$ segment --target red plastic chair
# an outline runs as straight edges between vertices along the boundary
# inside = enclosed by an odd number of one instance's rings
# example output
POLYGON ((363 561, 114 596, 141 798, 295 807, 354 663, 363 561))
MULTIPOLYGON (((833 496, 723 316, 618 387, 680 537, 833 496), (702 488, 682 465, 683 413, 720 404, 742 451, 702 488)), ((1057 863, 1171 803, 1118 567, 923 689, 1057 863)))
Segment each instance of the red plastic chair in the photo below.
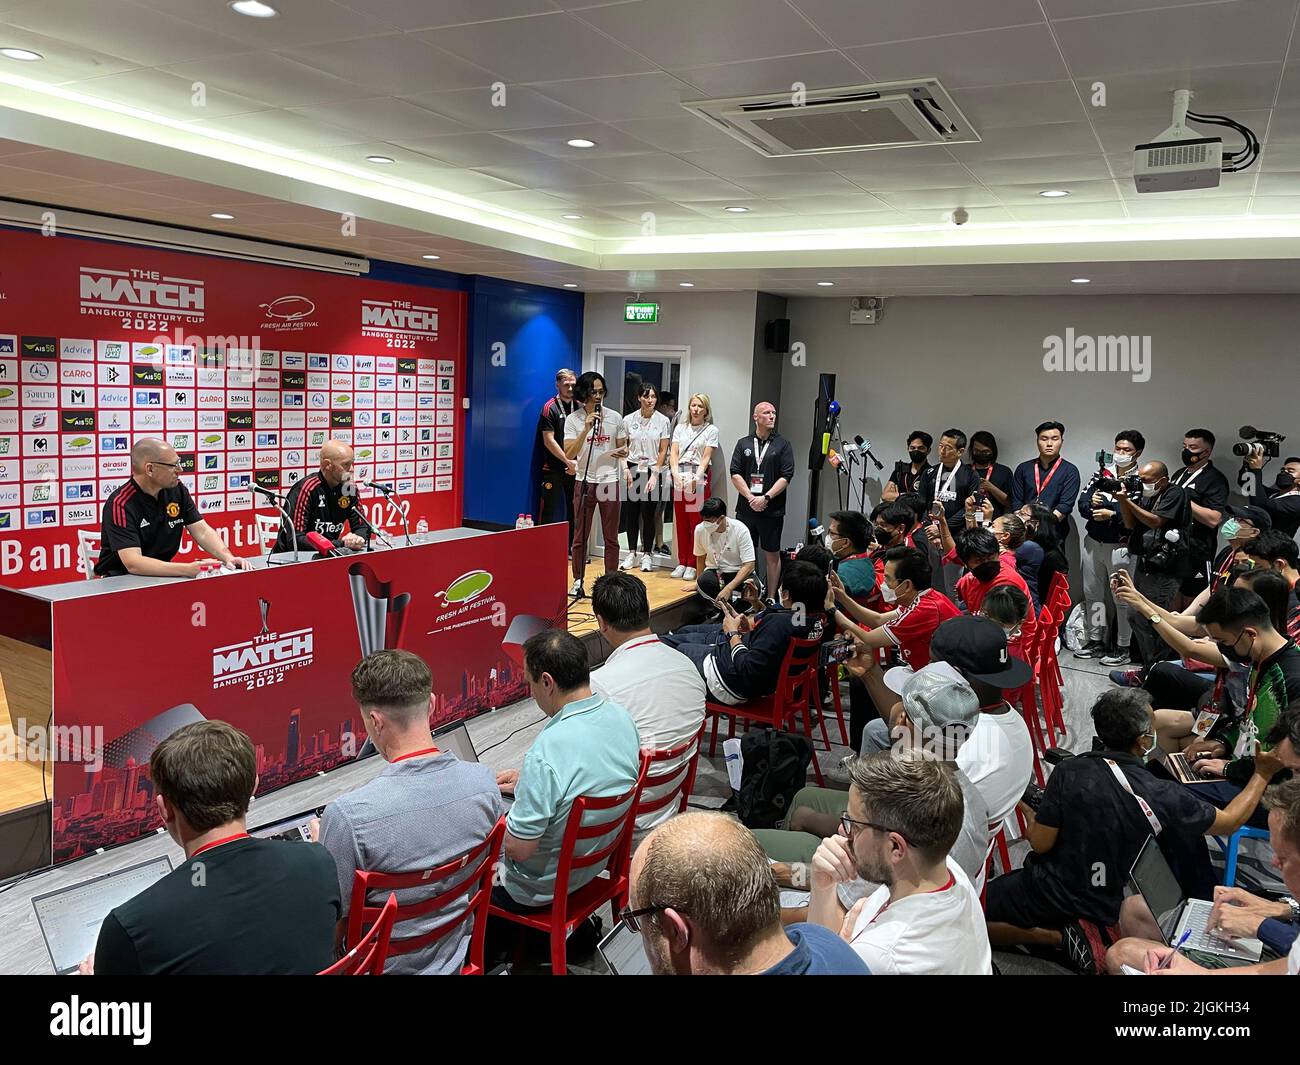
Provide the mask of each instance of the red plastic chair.
POLYGON ((349 913, 348 942, 360 942, 361 928, 381 915, 381 909, 365 904, 369 893, 376 890, 424 887, 453 879, 454 883, 433 897, 396 908, 395 923, 448 910, 469 895, 464 911, 421 935, 391 940, 388 944, 388 955, 398 956, 414 953, 458 931, 469 921, 473 924, 470 945, 461 975, 484 975, 484 935, 494 871, 497 865, 505 830, 504 816, 496 824, 485 840, 465 854, 435 868, 395 874, 362 870, 355 873, 349 913))
POLYGON ((677 802, 677 813, 685 812, 689 796, 692 792, 697 770, 702 736, 706 723, 704 719, 694 736, 674 748, 659 750, 643 749, 641 753, 642 765, 641 769, 642 785, 634 814, 634 823, 644 815, 656 813, 677 802), (651 767, 658 763, 669 762, 683 759, 676 768, 657 775, 651 775, 651 767), (671 784, 669 790, 654 799, 646 799, 645 795, 652 789, 671 784), (692 752, 689 758, 684 758, 688 751, 692 752))
POLYGON ((817 639, 803 639, 792 637, 781 665, 777 688, 774 694, 732 705, 706 700, 706 713, 714 719, 711 735, 710 757, 715 755, 719 718, 728 717, 728 738, 735 736, 735 720, 739 718, 777 729, 783 729, 802 715, 805 735, 814 746, 812 762, 818 785, 824 784, 813 739, 810 711, 811 689, 815 689, 821 641, 817 639))
POLYGON ((1065 616, 1063 612, 1045 606, 1040 614, 1040 639, 1036 667, 1044 717, 1051 743, 1055 746, 1057 730, 1063 739, 1067 732, 1063 717, 1063 693, 1064 681, 1056 651, 1056 639, 1065 616))
POLYGON ((1036 684, 1039 656, 1038 650, 1044 627, 1040 625, 1031 629, 1022 639, 1020 650, 1033 671, 1030 677, 1022 687, 1006 694, 1011 706, 1019 708, 1031 736, 1031 750, 1035 778, 1040 788, 1046 784, 1040 758, 1049 745, 1046 739, 1038 710, 1038 698, 1036 684))
POLYGON ((629 870, 634 819, 650 762, 643 758, 637 780, 629 791, 613 797, 579 796, 572 804, 562 841, 552 903, 546 909, 531 913, 516 913, 490 904, 490 915, 550 935, 552 975, 567 975, 567 935, 608 901, 616 913, 624 907, 629 894, 629 870), (603 874, 571 893, 567 887, 573 870, 604 866, 603 874), (610 840, 585 856, 574 853, 579 840, 597 839, 612 836, 610 840), (591 824, 584 824, 586 813, 620 810, 622 812, 591 824))
POLYGON ((390 937, 398 909, 395 893, 390 893, 382 908, 373 908, 378 918, 369 930, 343 958, 317 975, 325 976, 345 976, 382 975, 386 959, 389 953, 390 937))

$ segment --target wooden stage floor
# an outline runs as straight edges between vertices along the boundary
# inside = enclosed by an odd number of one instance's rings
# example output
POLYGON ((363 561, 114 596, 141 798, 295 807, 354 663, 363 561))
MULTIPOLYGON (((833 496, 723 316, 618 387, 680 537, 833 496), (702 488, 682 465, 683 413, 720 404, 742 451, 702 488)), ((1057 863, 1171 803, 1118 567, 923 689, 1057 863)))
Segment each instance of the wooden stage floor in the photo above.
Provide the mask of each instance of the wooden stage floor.
MULTIPOLYGON (((670 569, 660 569, 645 574, 639 570, 628 571, 645 584, 652 616, 658 612, 685 602, 695 595, 694 581, 689 582, 669 577, 670 569)), ((584 582, 589 597, 570 605, 568 616, 568 632, 580 637, 596 632, 597 627, 589 596, 596 577, 603 573, 602 563, 596 562, 587 566, 584 582)), ((572 584, 571 574, 565 583, 572 584)))

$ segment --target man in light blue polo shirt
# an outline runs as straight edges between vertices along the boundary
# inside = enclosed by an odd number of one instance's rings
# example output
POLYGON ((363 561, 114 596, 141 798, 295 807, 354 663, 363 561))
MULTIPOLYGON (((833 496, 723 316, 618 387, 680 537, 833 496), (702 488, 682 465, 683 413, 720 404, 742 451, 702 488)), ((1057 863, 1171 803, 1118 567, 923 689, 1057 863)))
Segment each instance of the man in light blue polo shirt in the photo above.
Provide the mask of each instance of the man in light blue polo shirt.
MULTIPOLYGON (((637 727, 626 709, 591 690, 586 650, 578 638, 555 628, 533 635, 523 647, 531 695, 549 720, 526 755, 522 769, 499 772, 497 781, 502 793, 516 798, 507 816, 500 880, 492 896, 493 905, 518 912, 549 905, 553 898, 561 846, 571 806, 579 796, 609 797, 630 791, 638 777, 640 744, 637 727)), ((594 879, 603 869, 598 865, 574 870, 567 887, 570 893, 594 879)), ((608 836, 578 841, 577 854, 589 854, 608 843, 608 836)), ((613 810, 588 815, 588 824, 608 821, 613 810)))

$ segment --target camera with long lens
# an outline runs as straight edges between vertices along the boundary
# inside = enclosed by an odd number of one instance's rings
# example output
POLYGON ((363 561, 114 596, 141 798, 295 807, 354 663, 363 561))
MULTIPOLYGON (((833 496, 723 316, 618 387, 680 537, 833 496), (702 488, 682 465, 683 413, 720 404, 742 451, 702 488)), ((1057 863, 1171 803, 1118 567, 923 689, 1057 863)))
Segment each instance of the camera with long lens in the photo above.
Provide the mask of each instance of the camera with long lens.
POLYGON ((1146 573, 1176 573, 1188 549, 1178 529, 1147 529, 1142 538, 1141 559, 1146 573))
POLYGON ((1096 492, 1113 494, 1119 491, 1121 487, 1125 490, 1130 497, 1138 497, 1142 491, 1142 484, 1140 475, 1133 473, 1120 478, 1112 477, 1103 477, 1099 478, 1095 487, 1096 492))
POLYGON ((1239 457, 1245 458, 1255 454, 1261 454, 1266 458, 1271 459, 1280 457, 1280 445, 1286 439, 1284 435, 1247 425, 1240 428, 1239 435, 1243 442, 1232 445, 1232 453, 1239 457))

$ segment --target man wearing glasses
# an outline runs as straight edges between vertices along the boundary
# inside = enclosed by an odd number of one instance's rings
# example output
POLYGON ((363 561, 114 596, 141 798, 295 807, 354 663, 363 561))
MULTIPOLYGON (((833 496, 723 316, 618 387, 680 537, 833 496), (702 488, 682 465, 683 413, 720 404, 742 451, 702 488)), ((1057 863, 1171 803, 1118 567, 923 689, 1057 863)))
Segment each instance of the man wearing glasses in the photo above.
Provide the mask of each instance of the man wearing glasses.
POLYGON ((142 438, 131 450, 132 478, 117 489, 106 500, 103 511, 100 557, 94 569, 97 577, 132 575, 167 577, 197 577, 202 564, 198 561, 183 563, 171 562, 180 547, 183 526, 204 552, 239 570, 247 567, 247 560, 234 556, 199 513, 187 488, 179 480, 181 465, 176 451, 158 438, 142 438))

